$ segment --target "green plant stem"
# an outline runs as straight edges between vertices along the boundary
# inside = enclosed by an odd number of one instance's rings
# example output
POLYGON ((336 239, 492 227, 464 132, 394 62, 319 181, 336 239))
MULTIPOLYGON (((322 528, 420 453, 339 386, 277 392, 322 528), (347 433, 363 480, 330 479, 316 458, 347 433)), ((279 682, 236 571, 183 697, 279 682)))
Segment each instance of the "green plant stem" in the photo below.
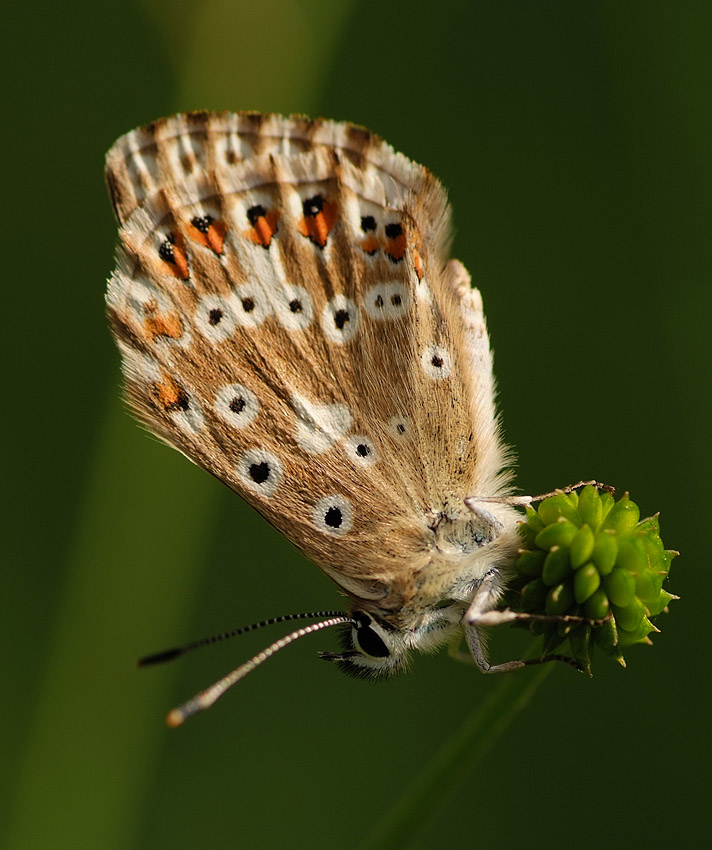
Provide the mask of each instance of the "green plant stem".
POLYGON ((479 763, 520 711, 524 709, 554 665, 545 664, 538 667, 504 676, 497 686, 424 766, 362 843, 358 850, 405 850, 423 831, 444 806, 451 793, 479 763))

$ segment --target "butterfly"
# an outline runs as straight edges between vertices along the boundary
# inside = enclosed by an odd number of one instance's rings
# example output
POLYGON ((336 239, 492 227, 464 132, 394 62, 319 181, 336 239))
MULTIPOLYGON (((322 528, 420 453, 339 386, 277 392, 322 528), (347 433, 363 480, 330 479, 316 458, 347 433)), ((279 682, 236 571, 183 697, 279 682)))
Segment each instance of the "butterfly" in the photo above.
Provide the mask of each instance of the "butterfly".
POLYGON ((106 155, 106 180, 119 228, 116 266, 107 291, 108 318, 121 354, 128 405, 149 430, 238 493, 325 573, 347 599, 347 612, 337 612, 282 639, 173 718, 176 723, 215 700, 234 680, 295 637, 338 624, 345 631, 343 652, 321 654, 354 676, 381 677, 406 669, 413 650, 430 651, 463 636, 473 658, 482 671, 497 672, 519 668, 526 662, 488 663, 480 629, 504 621, 497 609, 518 547, 517 513, 496 409, 492 359, 481 298, 462 263, 449 257, 450 209, 445 190, 433 175, 364 128, 353 124, 269 114, 196 112, 161 119, 122 136, 106 155))

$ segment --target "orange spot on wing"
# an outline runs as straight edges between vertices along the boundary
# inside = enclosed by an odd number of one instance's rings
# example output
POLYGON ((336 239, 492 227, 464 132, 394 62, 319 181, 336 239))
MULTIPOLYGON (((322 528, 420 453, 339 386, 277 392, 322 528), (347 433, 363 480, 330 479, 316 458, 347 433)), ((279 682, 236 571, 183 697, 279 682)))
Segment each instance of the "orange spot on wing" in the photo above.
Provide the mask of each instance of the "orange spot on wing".
POLYGON ((171 234, 161 245, 159 249, 159 256, 173 275, 183 280, 187 280, 189 276, 188 263, 185 247, 185 241, 181 234, 171 234))
POLYGON ((206 232, 201 231, 192 224, 188 224, 188 232, 191 238, 208 248, 218 255, 222 254, 227 228, 226 224, 221 221, 212 221, 208 227, 206 232))
POLYGON ((166 337, 172 339, 179 339, 183 333, 183 325, 178 313, 171 313, 159 314, 157 306, 155 302, 149 302, 145 308, 144 330, 149 337, 154 341, 160 337, 166 337))
POLYGON ((415 270, 419 280, 422 280, 424 274, 423 269, 422 259, 419 252, 416 247, 413 252, 413 262, 415 270))
POLYGON ((315 244, 322 248, 326 245, 327 239, 337 219, 337 211, 336 204, 325 200, 323 204, 322 210, 315 215, 304 216, 298 223, 298 228, 302 235, 308 238, 315 244))
POLYGON ((165 410, 169 412, 180 410, 187 410, 189 406, 189 399, 187 393, 179 383, 169 375, 164 375, 163 379, 158 383, 154 384, 152 388, 154 397, 159 405, 165 410))
POLYGON ((187 256, 185 252, 180 249, 176 251, 175 270, 176 276, 184 280, 188 279, 189 275, 187 256))
POLYGON ((374 255, 380 248, 380 242, 376 236, 370 235, 363 239, 359 244, 364 252, 370 255, 374 255))
POLYGON ((279 214, 278 210, 273 209, 267 210, 264 215, 259 216, 252 227, 244 231, 244 235, 249 239, 265 248, 269 248, 272 238, 277 231, 279 219, 279 214))
POLYGON ((160 383, 153 385, 153 394, 156 400, 164 410, 170 411, 181 410, 187 410, 189 406, 188 394, 178 382, 169 375, 164 375, 160 383))
POLYGON ((404 257, 407 245, 405 234, 401 233, 401 234, 393 238, 387 240, 386 247, 386 255, 394 262, 400 262, 404 257))

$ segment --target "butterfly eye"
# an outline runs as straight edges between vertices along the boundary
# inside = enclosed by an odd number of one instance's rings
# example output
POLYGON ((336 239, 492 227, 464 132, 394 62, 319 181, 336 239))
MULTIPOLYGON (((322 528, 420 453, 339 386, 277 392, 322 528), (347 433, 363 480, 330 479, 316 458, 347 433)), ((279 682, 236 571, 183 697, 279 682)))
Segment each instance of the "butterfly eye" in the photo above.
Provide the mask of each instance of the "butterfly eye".
POLYGON ((353 616, 356 623, 354 631, 354 639, 357 646, 363 653, 369 656, 377 658, 388 657, 390 652, 385 642, 377 632, 372 624, 372 620, 366 615, 362 613, 358 613, 353 616))

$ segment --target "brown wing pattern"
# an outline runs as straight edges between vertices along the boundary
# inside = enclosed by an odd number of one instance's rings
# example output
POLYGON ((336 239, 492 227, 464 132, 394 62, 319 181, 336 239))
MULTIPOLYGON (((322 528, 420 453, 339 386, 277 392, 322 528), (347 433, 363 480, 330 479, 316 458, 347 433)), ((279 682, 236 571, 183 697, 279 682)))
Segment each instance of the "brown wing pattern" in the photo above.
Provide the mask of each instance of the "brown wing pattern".
POLYGON ((501 452, 495 423, 489 347, 479 299, 460 264, 445 262, 450 215, 443 189, 427 170, 405 158, 366 130, 348 124, 242 113, 198 113, 162 120, 123 136, 107 154, 107 181, 121 231, 116 267, 107 295, 110 320, 123 357, 128 399, 137 416, 155 433, 240 494, 351 595, 401 605, 413 576, 430 564, 434 523, 442 512, 462 512, 465 495, 497 491, 501 452))

